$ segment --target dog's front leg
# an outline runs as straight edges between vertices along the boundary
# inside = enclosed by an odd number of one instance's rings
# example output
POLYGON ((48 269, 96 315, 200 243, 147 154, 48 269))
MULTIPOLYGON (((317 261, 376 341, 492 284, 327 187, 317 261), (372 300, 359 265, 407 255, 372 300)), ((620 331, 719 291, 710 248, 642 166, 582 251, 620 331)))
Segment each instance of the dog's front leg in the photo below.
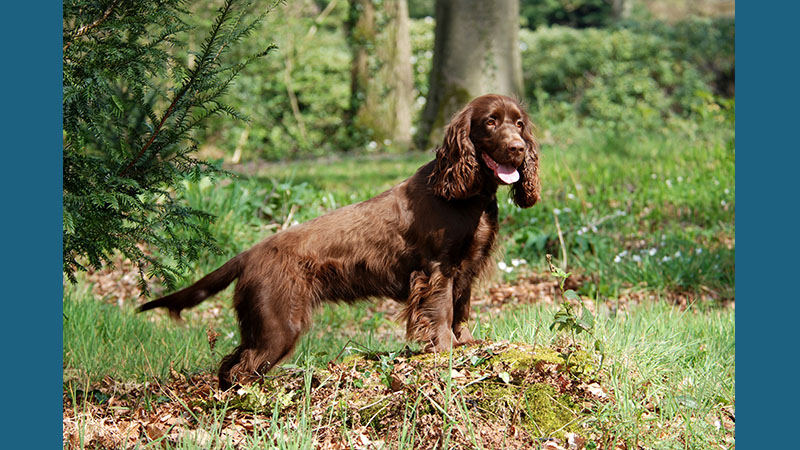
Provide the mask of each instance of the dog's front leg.
POLYGON ((426 350, 443 351, 448 351, 458 342, 452 328, 453 318, 453 279, 444 275, 438 266, 434 266, 429 275, 418 271, 412 274, 411 290, 405 312, 407 323, 407 338, 424 343, 426 350))
POLYGON ((457 339, 459 345, 467 345, 475 342, 467 323, 470 313, 471 289, 471 283, 462 279, 457 279, 454 285, 454 299, 455 297, 452 325, 453 332, 457 339))

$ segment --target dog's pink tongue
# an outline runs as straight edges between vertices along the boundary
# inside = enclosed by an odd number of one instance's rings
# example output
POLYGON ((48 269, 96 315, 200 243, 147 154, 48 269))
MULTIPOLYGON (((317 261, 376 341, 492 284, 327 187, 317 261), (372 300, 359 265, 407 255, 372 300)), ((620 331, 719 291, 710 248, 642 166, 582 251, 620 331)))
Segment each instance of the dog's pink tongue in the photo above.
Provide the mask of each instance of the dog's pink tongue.
POLYGON ((520 177, 518 171, 514 168, 510 166, 502 164, 498 164, 494 171, 500 180, 507 184, 512 184, 518 181, 520 177))

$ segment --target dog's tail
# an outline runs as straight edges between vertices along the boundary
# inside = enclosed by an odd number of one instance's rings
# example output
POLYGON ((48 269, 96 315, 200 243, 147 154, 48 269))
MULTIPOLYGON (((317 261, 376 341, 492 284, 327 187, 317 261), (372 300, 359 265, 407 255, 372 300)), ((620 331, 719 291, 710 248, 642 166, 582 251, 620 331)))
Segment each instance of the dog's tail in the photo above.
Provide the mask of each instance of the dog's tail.
POLYGON ((137 313, 160 307, 168 308, 171 318, 181 320, 180 312, 184 309, 194 307, 209 297, 217 293, 226 287, 239 277, 244 266, 243 261, 245 253, 241 253, 201 279, 190 286, 179 291, 144 304, 138 308, 137 313))

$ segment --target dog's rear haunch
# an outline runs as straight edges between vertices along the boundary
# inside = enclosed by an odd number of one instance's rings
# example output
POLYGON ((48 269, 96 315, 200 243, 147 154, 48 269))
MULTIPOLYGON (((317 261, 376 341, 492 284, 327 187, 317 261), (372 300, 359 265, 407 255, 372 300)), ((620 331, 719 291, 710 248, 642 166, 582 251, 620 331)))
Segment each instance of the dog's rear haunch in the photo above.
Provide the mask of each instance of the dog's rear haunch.
POLYGON ((226 389, 234 383, 244 384, 257 379, 289 355, 301 334, 309 328, 313 308, 325 300, 350 302, 373 297, 390 298, 403 303, 408 339, 422 342, 429 349, 440 351, 473 341, 465 322, 469 317, 471 288, 475 279, 489 267, 498 227, 496 194, 499 184, 511 184, 511 196, 519 207, 530 207, 538 201, 540 190, 538 171, 539 150, 528 115, 516 100, 497 94, 477 97, 453 117, 434 160, 421 167, 413 176, 370 200, 344 207, 275 234, 248 249, 189 287, 141 306, 140 311, 163 307, 178 319, 182 310, 197 305, 238 279, 233 300, 241 335, 241 344, 222 360, 218 375, 221 388, 226 389))

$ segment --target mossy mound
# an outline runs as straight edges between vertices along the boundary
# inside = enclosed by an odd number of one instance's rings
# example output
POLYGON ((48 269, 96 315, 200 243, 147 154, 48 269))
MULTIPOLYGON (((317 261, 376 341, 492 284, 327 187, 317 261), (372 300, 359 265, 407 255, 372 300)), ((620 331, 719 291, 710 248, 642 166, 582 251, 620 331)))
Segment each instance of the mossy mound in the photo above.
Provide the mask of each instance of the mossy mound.
POLYGON ((585 434, 582 421, 600 403, 608 400, 607 391, 599 386, 592 353, 576 351, 567 359, 558 349, 500 342, 461 347, 447 353, 415 353, 408 351, 384 354, 364 354, 351 356, 339 363, 330 363, 327 368, 308 371, 293 369, 277 369, 259 384, 244 387, 235 392, 217 393, 201 403, 206 407, 222 402, 258 416, 272 417, 275 412, 283 417, 303 414, 314 423, 325 424, 314 438, 320 442, 343 441, 345 430, 358 430, 384 442, 395 442, 403 436, 407 440, 414 440, 414 448, 433 448, 445 441, 462 446, 507 447, 529 447, 544 439, 564 440, 568 433, 585 434))

